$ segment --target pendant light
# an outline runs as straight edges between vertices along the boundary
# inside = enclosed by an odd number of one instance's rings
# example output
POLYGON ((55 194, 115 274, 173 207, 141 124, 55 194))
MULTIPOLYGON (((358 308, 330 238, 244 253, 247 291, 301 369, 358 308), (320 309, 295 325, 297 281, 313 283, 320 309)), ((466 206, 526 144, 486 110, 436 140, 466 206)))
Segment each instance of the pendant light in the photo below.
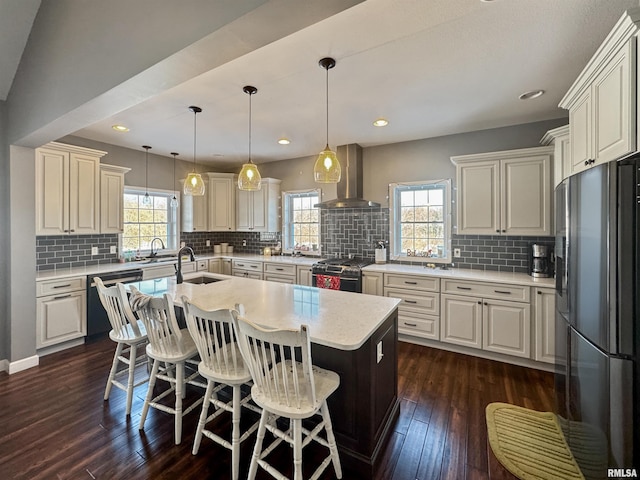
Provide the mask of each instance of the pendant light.
POLYGON ((243 86, 243 91, 249 95, 249 150, 248 163, 243 164, 241 171, 238 178, 238 186, 239 190, 252 191, 260 190, 261 186, 261 177, 256 165, 252 162, 251 155, 251 120, 252 116, 251 103, 251 96, 257 92, 257 88, 252 86, 243 86))
POLYGON ((148 207, 152 206, 152 200, 148 192, 148 152, 152 147, 145 145, 141 146, 146 150, 145 159, 145 194, 142 200, 142 205, 148 207))
POLYGON ((173 157, 173 187, 174 193, 172 198, 170 202, 170 207, 175 208, 177 208, 179 203, 175 193, 175 189, 176 169, 176 156, 180 154, 172 151, 171 154, 173 157))
POLYGON ((202 108, 195 106, 190 106, 189 108, 194 114, 194 137, 193 172, 189 173, 184 182, 183 191, 184 195, 193 196, 203 196, 205 193, 205 184, 200 174, 196 172, 196 118, 198 113, 202 112, 202 108))
POLYGON ((341 169, 340 164, 336 155, 329 147, 328 141, 329 123, 329 114, 328 71, 335 66, 336 62, 333 58, 326 57, 319 61, 319 65, 326 70, 326 145, 324 150, 319 154, 314 166, 314 178, 317 183, 339 183, 341 176, 341 169))

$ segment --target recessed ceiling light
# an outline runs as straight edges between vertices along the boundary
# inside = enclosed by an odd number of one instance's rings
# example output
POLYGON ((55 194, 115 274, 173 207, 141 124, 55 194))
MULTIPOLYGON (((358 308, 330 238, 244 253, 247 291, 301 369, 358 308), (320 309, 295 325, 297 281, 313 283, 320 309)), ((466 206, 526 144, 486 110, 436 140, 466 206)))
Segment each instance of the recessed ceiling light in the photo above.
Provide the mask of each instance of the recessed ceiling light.
POLYGON ((282 138, 278 139, 278 144, 283 145, 288 145, 292 142, 288 139, 286 138, 282 138))
POLYGON ((529 91, 524 93, 519 96, 519 99, 523 100, 527 100, 537 98, 543 95, 546 92, 543 90, 532 90, 534 91, 529 91))
POLYGON ((130 130, 127 126, 117 124, 112 126, 113 129, 119 132, 127 132, 130 130))
POLYGON ((389 122, 387 120, 383 118, 379 118, 373 122, 373 125, 377 127, 382 127, 387 126, 389 122))

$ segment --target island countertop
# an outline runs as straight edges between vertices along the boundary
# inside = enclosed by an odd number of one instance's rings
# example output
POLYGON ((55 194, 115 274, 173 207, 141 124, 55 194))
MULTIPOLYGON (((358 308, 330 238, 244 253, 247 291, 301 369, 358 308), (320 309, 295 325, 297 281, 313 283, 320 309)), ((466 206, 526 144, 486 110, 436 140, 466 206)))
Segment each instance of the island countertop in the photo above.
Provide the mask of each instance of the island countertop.
POLYGON ((315 288, 307 286, 293 285, 215 274, 199 272, 185 275, 185 282, 177 285, 174 276, 131 283, 144 293, 156 296, 168 293, 177 305, 181 305, 181 299, 183 295, 202 308, 209 310, 219 308, 232 309, 237 304, 244 304, 246 319, 267 327, 298 329, 303 324, 308 324, 312 342, 341 350, 358 350, 396 309, 401 300, 392 298, 315 288), (188 283, 189 278, 204 276, 220 280, 213 283, 197 284, 188 283))

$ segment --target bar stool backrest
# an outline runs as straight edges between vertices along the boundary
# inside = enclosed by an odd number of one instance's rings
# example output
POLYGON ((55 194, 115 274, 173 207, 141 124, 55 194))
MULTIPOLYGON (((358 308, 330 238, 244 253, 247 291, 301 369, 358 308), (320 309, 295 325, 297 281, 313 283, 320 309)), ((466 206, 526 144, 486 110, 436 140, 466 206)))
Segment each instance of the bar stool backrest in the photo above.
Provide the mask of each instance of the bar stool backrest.
POLYGON ((178 325, 175 314, 174 304, 169 295, 166 294, 161 297, 152 297, 146 305, 137 312, 146 328, 148 339, 152 349, 156 355, 169 356, 175 356, 185 354, 182 338, 182 332, 178 325))
POLYGON ((124 286, 119 283, 107 288, 99 277, 94 277, 99 297, 109 319, 112 329, 117 337, 125 338, 131 336, 130 331, 137 337, 142 336, 137 321, 131 309, 125 291, 123 302, 123 297, 119 290, 121 287, 124 292, 124 286))

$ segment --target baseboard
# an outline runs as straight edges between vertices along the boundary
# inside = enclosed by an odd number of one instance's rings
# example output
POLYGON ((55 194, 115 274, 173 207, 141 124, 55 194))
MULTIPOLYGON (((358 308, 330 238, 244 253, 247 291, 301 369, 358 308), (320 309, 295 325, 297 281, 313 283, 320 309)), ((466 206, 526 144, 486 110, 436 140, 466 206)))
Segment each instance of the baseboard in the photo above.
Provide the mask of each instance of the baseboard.
POLYGON ((81 345, 85 343, 85 336, 80 338, 74 339, 66 342, 38 349, 37 352, 38 356, 42 357, 47 355, 68 349, 77 346, 81 345))
POLYGON ((9 363, 8 372, 10 374, 14 374, 27 369, 37 366, 39 363, 39 356, 35 355, 30 357, 29 357, 13 362, 9 363))
POLYGON ((9 361, 5 359, 1 360, 0 361, 0 372, 7 371, 9 370, 9 361))

